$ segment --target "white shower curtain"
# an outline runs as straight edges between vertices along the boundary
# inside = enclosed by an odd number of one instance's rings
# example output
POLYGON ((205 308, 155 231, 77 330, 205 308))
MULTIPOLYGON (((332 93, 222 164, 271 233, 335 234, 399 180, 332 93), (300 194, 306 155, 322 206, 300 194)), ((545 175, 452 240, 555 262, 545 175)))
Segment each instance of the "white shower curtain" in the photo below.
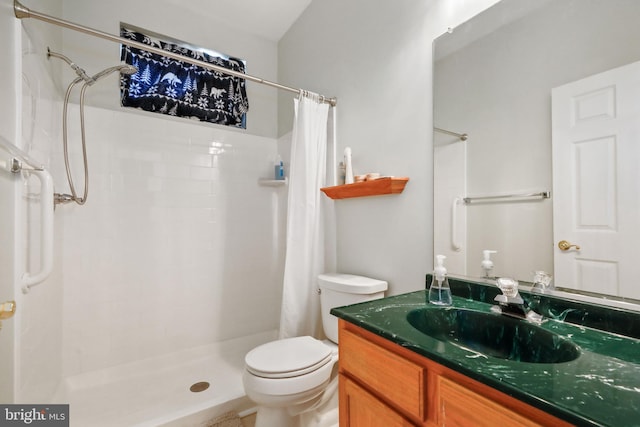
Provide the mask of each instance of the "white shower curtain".
POLYGON ((306 335, 322 338, 317 278, 320 273, 335 271, 336 258, 335 251, 335 218, 333 202, 322 193, 319 188, 336 184, 335 146, 336 142, 335 123, 335 106, 329 121, 329 105, 320 101, 318 95, 301 91, 300 98, 294 100, 295 115, 292 136, 291 158, 289 182, 286 248, 282 305, 279 336, 283 338, 306 335))

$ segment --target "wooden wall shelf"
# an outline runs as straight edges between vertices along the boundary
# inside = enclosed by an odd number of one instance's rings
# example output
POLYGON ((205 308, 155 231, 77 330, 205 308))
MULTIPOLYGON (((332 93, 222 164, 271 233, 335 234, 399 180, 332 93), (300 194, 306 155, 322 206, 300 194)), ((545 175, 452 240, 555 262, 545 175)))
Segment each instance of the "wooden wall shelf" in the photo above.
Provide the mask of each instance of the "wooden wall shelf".
POLYGON ((374 180, 323 188, 320 189, 331 199, 340 199, 371 196, 389 194, 397 194, 402 193, 409 178, 407 177, 387 177, 374 180))

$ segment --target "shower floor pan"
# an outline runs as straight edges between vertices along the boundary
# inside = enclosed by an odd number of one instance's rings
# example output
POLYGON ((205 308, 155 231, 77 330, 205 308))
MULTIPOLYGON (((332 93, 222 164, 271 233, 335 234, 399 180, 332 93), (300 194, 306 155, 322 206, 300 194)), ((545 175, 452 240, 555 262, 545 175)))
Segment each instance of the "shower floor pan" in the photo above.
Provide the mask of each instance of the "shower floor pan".
POLYGON ((245 395, 241 379, 244 368, 244 355, 255 346, 275 339, 276 331, 239 338, 114 367, 67 378, 56 394, 53 402, 70 404, 70 427, 173 427, 202 425, 207 421, 229 411, 243 412, 251 409, 253 405, 245 395), (191 385, 207 381, 210 387, 198 392, 190 392, 191 385))

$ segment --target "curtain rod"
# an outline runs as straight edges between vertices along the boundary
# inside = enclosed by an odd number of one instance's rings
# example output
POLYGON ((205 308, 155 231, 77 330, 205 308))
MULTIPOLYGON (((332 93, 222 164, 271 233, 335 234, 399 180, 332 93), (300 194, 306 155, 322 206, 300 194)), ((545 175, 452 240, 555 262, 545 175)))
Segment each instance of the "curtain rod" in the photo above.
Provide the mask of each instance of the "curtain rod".
MULTIPOLYGON (((188 63, 208 69, 269 86, 279 89, 299 94, 302 90, 286 86, 219 66, 163 50, 141 43, 67 21, 34 11, 21 4, 18 0, 14 0, 14 13, 16 17, 20 19, 27 18, 34 18, 38 20, 107 40, 143 50, 180 61, 188 63)), ((336 97, 330 98, 320 95, 320 101, 326 103, 336 107, 337 101, 336 97)))

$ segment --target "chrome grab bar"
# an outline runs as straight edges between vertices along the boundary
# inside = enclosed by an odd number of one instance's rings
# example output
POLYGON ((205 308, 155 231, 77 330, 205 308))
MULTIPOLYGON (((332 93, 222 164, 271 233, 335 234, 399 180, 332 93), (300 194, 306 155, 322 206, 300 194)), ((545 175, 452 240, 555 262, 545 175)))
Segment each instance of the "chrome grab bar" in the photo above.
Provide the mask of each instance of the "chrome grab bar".
POLYGON ((491 196, 471 197, 467 197, 463 198, 464 203, 467 204, 478 201, 490 201, 494 200, 497 201, 507 199, 522 199, 529 198, 542 199, 546 199, 551 197, 551 191, 544 191, 542 192, 527 193, 519 194, 497 195, 491 196))

